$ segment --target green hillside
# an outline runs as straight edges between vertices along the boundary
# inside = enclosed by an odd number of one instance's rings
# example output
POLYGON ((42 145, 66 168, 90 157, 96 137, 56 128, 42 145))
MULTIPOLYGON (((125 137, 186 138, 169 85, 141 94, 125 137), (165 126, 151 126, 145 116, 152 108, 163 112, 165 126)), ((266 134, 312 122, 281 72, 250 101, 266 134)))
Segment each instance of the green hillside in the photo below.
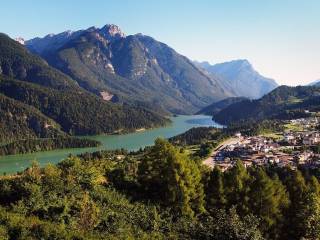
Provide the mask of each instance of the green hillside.
POLYGON ((247 100, 247 98, 241 97, 230 97, 217 102, 215 102, 208 106, 200 110, 197 114, 199 114, 212 115, 217 113, 231 105, 235 103, 240 102, 244 100, 247 100))
POLYGON ((0 74, 26 81, 35 83, 57 89, 68 89, 77 87, 77 83, 66 75, 55 69, 51 67, 42 59, 38 56, 32 54, 23 46, 17 42, 11 39, 6 35, 0 32, 0 74))
POLYGON ((65 90, 56 90, 42 87, 38 85, 23 82, 6 78, 2 78, 0 82, 0 91, 7 96, 13 98, 36 108, 44 114, 54 120, 61 125, 63 131, 72 135, 89 135, 105 133, 113 133, 117 131, 125 132, 144 127, 149 128, 166 124, 168 121, 159 115, 144 109, 128 105, 122 106, 103 101, 96 96, 85 91, 65 90))
POLYGON ((247 100, 233 104, 217 113, 213 115, 214 120, 224 124, 227 124, 232 122, 252 120, 275 119, 289 119, 301 117, 308 115, 304 110, 315 111, 320 111, 320 88, 316 87, 311 87, 301 86, 295 87, 281 86, 258 100, 247 100))
POLYGON ((6 143, 15 140, 19 139, 38 138, 50 138, 60 136, 65 136, 65 134, 60 130, 60 126, 55 122, 41 113, 41 112, 34 108, 0 94, 0 143, 6 143))

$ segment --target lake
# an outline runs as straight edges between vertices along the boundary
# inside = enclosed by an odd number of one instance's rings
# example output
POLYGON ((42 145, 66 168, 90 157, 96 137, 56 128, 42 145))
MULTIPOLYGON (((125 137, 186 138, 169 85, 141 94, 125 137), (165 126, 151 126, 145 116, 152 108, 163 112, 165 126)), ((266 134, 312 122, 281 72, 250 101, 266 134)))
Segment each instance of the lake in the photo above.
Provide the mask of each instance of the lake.
POLYGON ((89 136, 88 138, 100 141, 103 145, 93 148, 85 148, 65 149, 50 151, 27 154, 12 155, 0 157, 0 174, 9 173, 14 173, 22 170, 29 166, 35 159, 42 167, 49 163, 55 164, 64 159, 70 154, 75 155, 86 152, 92 152, 102 150, 109 150, 123 148, 129 150, 137 150, 142 147, 153 145, 154 141, 157 137, 169 138, 182 133, 194 127, 205 126, 211 126, 220 127, 222 126, 214 122, 210 116, 198 115, 193 115, 187 116, 182 115, 171 118, 172 122, 173 123, 165 127, 121 135, 105 135, 89 136))

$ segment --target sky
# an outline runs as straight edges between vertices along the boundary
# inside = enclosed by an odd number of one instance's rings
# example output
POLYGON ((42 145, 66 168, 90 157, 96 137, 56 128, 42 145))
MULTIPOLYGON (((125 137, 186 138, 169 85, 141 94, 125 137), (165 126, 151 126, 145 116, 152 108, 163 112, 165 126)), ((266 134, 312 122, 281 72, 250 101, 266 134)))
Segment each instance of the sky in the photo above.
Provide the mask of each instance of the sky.
POLYGON ((138 33, 149 35, 167 44, 180 53, 193 60, 207 61, 213 64, 238 59, 248 59, 257 71, 263 75, 275 79, 279 84, 292 85, 303 85, 320 78, 320 0, 163 0, 159 1, 149 0, 56 0, 52 1, 44 0, 11 0, 1 2, 1 12, 0 31, 5 33, 14 38, 20 36, 27 39, 52 33, 57 33, 67 30, 74 30, 85 29, 91 26, 101 27, 108 23, 116 24, 128 35, 138 33))

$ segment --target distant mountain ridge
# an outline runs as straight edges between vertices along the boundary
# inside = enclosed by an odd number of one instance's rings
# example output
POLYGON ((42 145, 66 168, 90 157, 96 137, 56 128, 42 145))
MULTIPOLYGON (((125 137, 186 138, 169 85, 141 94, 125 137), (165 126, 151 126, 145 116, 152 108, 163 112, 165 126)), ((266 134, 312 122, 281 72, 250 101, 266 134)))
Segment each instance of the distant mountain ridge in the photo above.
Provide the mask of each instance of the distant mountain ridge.
POLYGON ((193 113, 215 101, 234 96, 232 92, 228 91, 214 76, 207 75, 194 65, 192 61, 181 55, 165 44, 157 41, 151 37, 140 34, 126 36, 116 25, 106 25, 101 28, 92 27, 88 29, 74 32, 65 32, 53 35, 48 35, 43 38, 37 38, 25 41, 25 45, 33 52, 46 59, 52 65, 76 80, 80 86, 98 95, 111 96, 106 98, 115 101, 131 103, 153 109, 175 113, 193 113))
POLYGON ((229 62, 221 63, 213 65, 207 62, 196 62, 197 65, 205 70, 210 74, 212 74, 218 78, 220 82, 228 91, 233 92, 236 96, 241 97, 245 97, 253 99, 257 99, 268 93, 274 89, 278 86, 275 80, 268 78, 264 77, 257 72, 249 62, 248 60, 242 59, 240 60, 234 60, 229 62))

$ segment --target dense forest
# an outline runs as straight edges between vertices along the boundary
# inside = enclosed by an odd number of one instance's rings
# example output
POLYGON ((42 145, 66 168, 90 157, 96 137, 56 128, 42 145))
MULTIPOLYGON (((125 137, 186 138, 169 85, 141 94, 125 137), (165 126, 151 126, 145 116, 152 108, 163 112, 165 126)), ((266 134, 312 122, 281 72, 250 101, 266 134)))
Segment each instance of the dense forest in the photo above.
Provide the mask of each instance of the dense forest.
POLYGON ((144 127, 154 127, 164 125, 170 121, 161 116, 143 108, 139 108, 129 105, 118 105, 111 103, 105 102, 92 94, 79 91, 67 90, 58 90, 46 88, 38 85, 15 80, 3 77, 0 77, 0 92, 9 97, 34 107, 50 118, 59 123, 63 131, 72 135, 91 135, 105 133, 113 133, 119 130, 125 132, 144 127))
POLYGON ((32 82, 44 86, 50 87, 56 89, 74 89, 78 88, 77 83, 71 79, 71 78, 57 70, 51 67, 41 58, 35 55, 31 54, 24 46, 13 40, 6 35, 0 32, 0 74, 10 77, 22 80, 23 81, 32 82))
POLYGON ((0 94, 0 143, 6 143, 15 140, 19 139, 32 138, 47 138, 51 137, 64 136, 65 134, 60 130, 60 126, 55 122, 44 115, 39 111, 31 107, 20 102, 0 94))
POLYGON ((228 124, 240 121, 258 121, 268 119, 291 119, 309 116, 310 115, 303 110, 315 111, 319 111, 320 95, 320 88, 311 86, 301 86, 295 87, 281 86, 257 100, 246 100, 232 104, 213 115, 214 120, 223 124, 228 124))
POLYGON ((58 137, 56 138, 46 138, 30 139, 14 141, 6 144, 0 145, 0 155, 22 154, 35 152, 40 151, 46 151, 58 149, 69 148, 75 148, 94 147, 98 147, 101 143, 97 141, 89 139, 84 138, 66 137, 58 137))
POLYGON ((212 103, 212 104, 200 110, 197 114, 213 115, 217 113, 231 105, 245 100, 248 100, 248 98, 242 97, 230 97, 220 101, 212 103))
POLYGON ((320 235, 320 186, 317 177, 320 173, 303 170, 279 169, 271 166, 267 168, 259 167, 245 168, 239 160, 232 169, 222 172, 217 168, 210 170, 198 162, 191 159, 178 148, 161 139, 157 139, 154 145, 138 152, 114 151, 87 153, 77 157, 71 156, 56 166, 50 165, 42 169, 35 163, 28 169, 14 176, 3 176, 0 180, 0 238, 13 240, 30 239, 180 239, 318 239, 320 235))
POLYGON ((267 132, 276 132, 283 131, 284 127, 284 122, 279 120, 266 120, 261 122, 253 121, 238 121, 240 122, 230 124, 227 128, 203 127, 192 128, 184 133, 180 134, 169 139, 171 143, 178 146, 197 145, 206 143, 209 141, 213 141, 218 143, 225 139, 234 135, 235 133, 240 132, 247 136, 253 136, 261 134, 267 132))

